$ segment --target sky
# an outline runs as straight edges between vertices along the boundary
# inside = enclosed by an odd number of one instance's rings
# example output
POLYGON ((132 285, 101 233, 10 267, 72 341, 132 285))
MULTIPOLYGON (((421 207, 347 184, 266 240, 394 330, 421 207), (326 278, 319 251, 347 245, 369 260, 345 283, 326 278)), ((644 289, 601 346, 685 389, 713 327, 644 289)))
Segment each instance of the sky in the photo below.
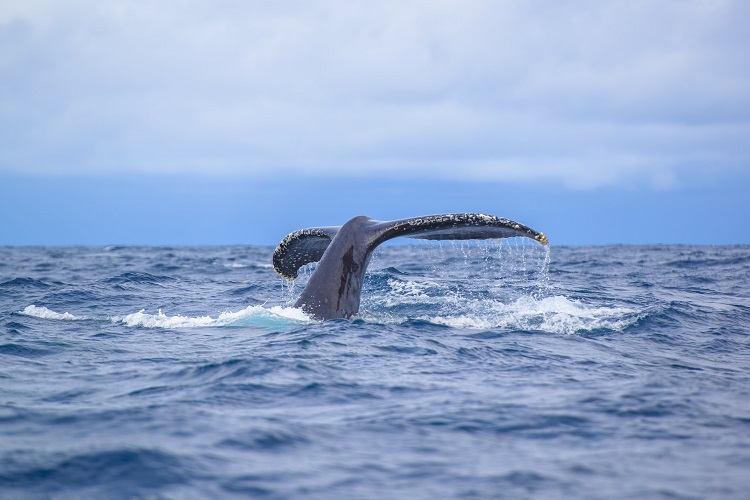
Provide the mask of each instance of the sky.
POLYGON ((553 245, 660 244, 750 244, 750 57, 750 3, 743 0, 577 1, 536 0, 388 1, 180 1, 6 0, 0 4, 0 245, 166 245, 275 244, 288 232, 303 227, 340 224, 360 213, 382 220, 445 212, 483 212, 511 218, 546 233, 553 245))

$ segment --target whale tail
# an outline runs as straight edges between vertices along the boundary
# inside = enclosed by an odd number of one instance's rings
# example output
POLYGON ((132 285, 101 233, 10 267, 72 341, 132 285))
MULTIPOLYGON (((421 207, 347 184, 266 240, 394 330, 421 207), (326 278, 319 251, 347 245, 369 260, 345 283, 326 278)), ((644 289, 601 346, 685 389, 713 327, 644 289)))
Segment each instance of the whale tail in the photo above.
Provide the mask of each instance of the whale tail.
POLYGON ((494 239, 514 237, 529 237, 546 246, 548 241, 545 235, 517 222, 495 216, 482 214, 461 213, 425 216, 389 221, 379 221, 363 216, 356 217, 339 227, 324 227, 303 229, 292 232, 279 243, 273 255, 273 265, 276 272, 285 278, 295 279, 301 266, 313 262, 320 262, 296 304, 311 316, 317 319, 349 318, 358 312, 363 278, 373 250, 382 243, 396 237, 436 240, 494 239))

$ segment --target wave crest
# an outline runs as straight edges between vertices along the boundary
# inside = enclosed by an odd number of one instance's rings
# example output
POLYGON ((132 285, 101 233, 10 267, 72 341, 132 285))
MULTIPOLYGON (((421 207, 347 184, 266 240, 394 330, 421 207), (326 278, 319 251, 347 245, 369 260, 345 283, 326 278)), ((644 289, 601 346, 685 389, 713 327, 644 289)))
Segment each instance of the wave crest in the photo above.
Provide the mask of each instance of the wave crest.
MULTIPOLYGON (((542 298, 523 296, 507 303, 491 299, 481 299, 463 302, 470 307, 459 312, 445 314, 445 309, 433 313, 423 311, 412 316, 389 312, 375 312, 361 311, 358 317, 366 322, 379 323, 401 323, 416 319, 427 323, 465 329, 507 329, 567 334, 605 330, 621 331, 644 317, 644 312, 624 307, 592 306, 577 300, 558 295, 542 298)), ((224 312, 215 317, 199 316, 167 315, 160 309, 154 315, 143 310, 122 316, 108 316, 98 319, 132 327, 163 329, 213 328, 220 327, 257 327, 269 330, 282 330, 299 325, 315 322, 299 308, 277 306, 269 307, 254 305, 235 312, 224 312)), ((90 317, 76 316, 67 312, 60 313, 41 306, 29 305, 20 314, 43 319, 72 321, 95 319, 90 317)), ((400 297, 400 302, 433 302, 434 298, 424 294, 420 287, 411 287, 405 295, 400 297)))
POLYGON ((43 319, 66 320, 79 320, 85 318, 77 317, 67 312, 63 313, 59 313, 51 310, 45 307, 40 307, 33 305, 29 305, 20 313, 29 316, 43 319))
POLYGON ((603 329, 621 331, 638 320, 640 316, 636 310, 620 307, 598 307, 585 304, 577 300, 571 300, 563 296, 553 296, 545 298, 521 297, 508 304, 497 302, 482 302, 484 310, 465 314, 457 317, 436 316, 429 318, 419 318, 434 323, 459 328, 507 328, 568 334, 603 329))
POLYGON ((118 323, 131 327, 175 329, 184 328, 217 327, 260 327, 272 330, 284 329, 295 325, 313 322, 302 310, 290 307, 273 306, 268 308, 261 306, 251 306, 236 312, 223 312, 216 317, 206 316, 190 316, 176 315, 170 316, 163 313, 160 308, 156 314, 145 313, 145 308, 137 312, 121 316, 109 316, 97 318, 76 316, 67 312, 63 313, 56 312, 45 307, 30 305, 19 313, 29 316, 49 320, 87 320, 96 319, 118 323))
POLYGON ((111 321, 122 323, 130 327, 163 328, 171 329, 180 328, 214 327, 235 326, 262 326, 271 328, 275 327, 288 326, 290 322, 295 323, 305 323, 312 320, 299 309, 276 306, 268 308, 261 306, 249 306, 243 310, 235 312, 223 312, 215 318, 208 316, 193 317, 180 315, 168 316, 160 310, 155 314, 147 314, 145 310, 119 317, 113 317, 111 321))
MULTIPOLYGON (((360 318, 368 322, 381 323, 401 323, 416 320, 432 324, 456 328, 485 330, 498 328, 525 331, 540 331, 549 333, 570 334, 604 330, 621 331, 643 318, 644 312, 624 307, 593 306, 574 299, 572 300, 560 295, 541 298, 530 295, 506 302, 496 299, 481 299, 460 301, 462 306, 459 311, 449 312, 444 308, 434 312, 424 312, 414 315, 406 315, 395 312, 362 312, 360 318)), ((408 296, 400 302, 409 302, 413 297, 408 296)))

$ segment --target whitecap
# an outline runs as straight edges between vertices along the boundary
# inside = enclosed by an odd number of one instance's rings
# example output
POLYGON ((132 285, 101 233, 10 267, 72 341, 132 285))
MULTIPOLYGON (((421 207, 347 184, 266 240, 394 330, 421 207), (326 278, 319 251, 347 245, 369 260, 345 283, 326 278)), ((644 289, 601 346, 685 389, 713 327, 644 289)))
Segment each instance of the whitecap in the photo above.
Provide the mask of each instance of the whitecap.
MULTIPOLYGON (((300 309, 291 307, 272 306, 267 308, 263 306, 250 306, 239 311, 233 312, 222 312, 217 317, 200 316, 167 315, 160 308, 155 315, 148 313, 143 309, 137 312, 121 316, 103 316, 98 319, 132 327, 158 328, 171 329, 209 327, 260 327, 273 330, 286 329, 301 324, 309 323, 314 321, 300 309)), ((67 312, 63 313, 56 312, 45 307, 29 305, 20 314, 48 320, 85 320, 94 318, 76 316, 67 312)))
POLYGON ((51 310, 45 307, 40 307, 33 305, 29 305, 20 313, 29 316, 43 319, 64 320, 78 320, 86 318, 77 317, 67 312, 63 313, 59 313, 51 310))
POLYGON ((458 328, 484 329, 495 328, 506 328, 567 334, 605 329, 621 331, 638 320, 640 316, 639 312, 629 308, 597 306, 586 304, 578 300, 571 300, 563 296, 553 296, 540 299, 525 295, 508 304, 494 301, 481 301, 469 312, 456 316, 439 316, 423 317, 419 319, 433 323, 458 328))
POLYGON ((277 306, 266 308, 262 306, 249 306, 245 309, 235 312, 223 312, 216 317, 206 316, 198 316, 194 317, 179 315, 170 316, 163 313, 160 308, 156 314, 148 314, 144 310, 123 316, 112 317, 112 322, 121 323, 131 327, 160 328, 174 329, 179 328, 217 327, 232 326, 260 326, 268 328, 276 328, 292 326, 299 323, 307 323, 311 320, 301 309, 277 306))
POLYGON ((435 293, 436 290, 441 291, 441 287, 428 282, 408 281, 389 279, 387 282, 391 292, 381 297, 376 297, 369 299, 372 302, 380 301, 384 307, 392 307, 404 304, 438 304, 444 302, 445 298, 435 293), (433 296, 429 295, 432 291, 433 296))
POLYGON ((273 269, 273 264, 262 262, 227 262, 222 265, 226 268, 231 269, 244 269, 248 268, 259 269, 273 269))

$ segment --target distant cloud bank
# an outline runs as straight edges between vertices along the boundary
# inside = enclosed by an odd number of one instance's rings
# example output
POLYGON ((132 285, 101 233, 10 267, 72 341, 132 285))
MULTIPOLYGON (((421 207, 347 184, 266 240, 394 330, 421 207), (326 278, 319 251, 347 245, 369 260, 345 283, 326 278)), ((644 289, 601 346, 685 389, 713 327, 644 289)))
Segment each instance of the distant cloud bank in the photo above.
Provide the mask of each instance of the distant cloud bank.
POLYGON ((269 177, 287 174, 344 176, 401 175, 507 182, 556 182, 573 189, 618 186, 670 188, 711 176, 732 176, 747 170, 750 154, 750 66, 748 62, 750 1, 678 0, 613 2, 503 1, 310 1, 288 2, 240 1, 123 2, 10 0, 0 5, 0 171, 48 174, 115 173, 191 173, 269 177))

